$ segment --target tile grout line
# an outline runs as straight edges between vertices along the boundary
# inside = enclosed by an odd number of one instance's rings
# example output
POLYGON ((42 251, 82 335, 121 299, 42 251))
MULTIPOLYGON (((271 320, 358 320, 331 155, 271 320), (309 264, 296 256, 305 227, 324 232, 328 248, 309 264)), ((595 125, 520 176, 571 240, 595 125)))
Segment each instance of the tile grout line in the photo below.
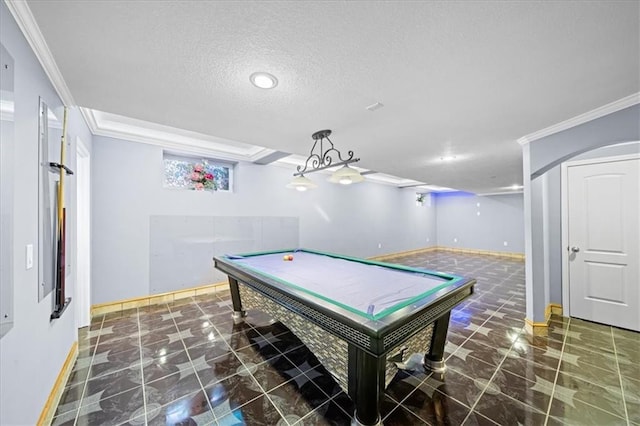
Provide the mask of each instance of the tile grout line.
MULTIPOLYGON (((241 363, 245 370, 249 373, 252 378, 258 385, 264 396, 268 399, 285 422, 286 424, 290 424, 286 419, 285 415, 265 390, 262 385, 255 377, 252 372, 248 369, 241 357, 237 354, 236 350, 229 344, 227 344, 234 355, 241 363)), ((274 347, 279 353, 279 354, 287 359, 286 355, 274 347)), ((212 323, 213 327, 215 328, 219 335, 223 335, 219 331, 217 327, 212 323)), ((259 396, 249 401, 246 401, 244 405, 260 397, 259 396)), ((204 313, 203 309, 198 305, 197 305, 200 310, 204 313)), ((276 387, 276 388, 281 386, 288 382, 288 381, 276 387)), ((300 374, 304 374, 302 370, 300 374)), ((295 364, 292 363, 296 368, 295 364)), ((294 378, 289 379, 293 380, 294 378)), ((249 324, 247 324, 252 328, 249 324)), ((251 345, 245 346, 247 347, 251 345)), ((298 375, 294 377, 298 377, 298 375)))
MULTIPOLYGON (((465 422, 473 412, 474 409, 486 389, 493 379, 495 375, 504 362, 512 348, 515 342, 512 342, 510 347, 499 364, 496 368, 486 387, 480 394, 461 424, 465 422)), ((387 414, 386 418, 390 415, 417 390, 417 386, 413 391, 403 398, 401 402, 398 402, 396 407, 387 414)), ((459 345, 457 349, 448 356, 445 361, 449 359, 453 354, 477 333, 477 329, 459 345)), ((494 311, 497 312, 504 307, 507 303, 517 295, 512 295, 494 311)), ((506 279, 502 280, 500 284, 508 281, 508 279, 519 273, 522 269, 517 269, 510 274, 506 279)), ((482 326, 496 314, 494 313, 481 324, 482 326)), ((425 383, 432 374, 431 372, 421 383, 425 383)), ((470 305, 477 303, 476 299, 468 304, 470 305)), ((492 288, 498 286, 499 284, 495 284, 492 288)), ((520 329, 521 332, 524 327, 524 324, 520 329)), ((455 398, 451 398, 458 402, 460 402, 455 398)), ((461 373, 460 374, 467 376, 461 373)))
POLYGON ((621 391, 622 400, 625 412, 626 421, 628 426, 630 425, 630 421, 629 416, 624 390, 624 384, 622 380, 622 376, 618 359, 617 346, 616 348, 615 337, 613 331, 613 327, 610 327, 610 331, 613 344, 614 353, 616 361, 616 366, 617 368, 621 391))
MULTIPOLYGON (((314 408, 304 415, 295 423, 291 426, 304 426, 304 420, 319 412, 320 408, 333 402, 339 410, 352 420, 354 420, 355 413, 352 415, 348 413, 335 401, 340 394, 344 392, 346 396, 352 399, 348 395, 344 390, 340 390, 342 391, 331 397, 326 401, 318 406, 314 408)), ((320 389, 323 393, 322 389, 320 389)))
MULTIPOLYGON (((302 341, 301 345, 284 352, 274 346, 274 347, 279 353, 282 356, 292 365, 300 371, 300 374, 273 388, 272 391, 286 384, 302 375, 306 377, 312 385, 316 387, 322 394, 328 398, 325 402, 316 407, 315 407, 299 419, 294 425, 298 425, 305 418, 312 415, 314 413, 320 408, 332 401, 343 392, 348 395, 340 386, 341 391, 334 395, 330 395, 314 383, 312 379, 306 374, 323 365, 322 363, 312 368, 310 368, 305 371, 301 370, 291 358, 287 354, 293 351, 306 346, 302 341)), ((349 418, 353 418, 355 414, 349 414, 340 406, 336 404, 339 410, 346 414, 349 418)), ((288 332, 295 336, 294 332, 290 330, 288 332)), ((283 413, 283 418, 288 422, 283 413)), ((265 394, 269 397, 269 392, 265 394)), ((280 411, 277 405, 276 408, 280 411)))
POLYGON ((87 374, 87 377, 85 377, 83 388, 80 400, 79 399, 76 415, 74 419, 74 425, 76 425, 79 417, 80 410, 82 406, 82 402, 84 398, 87 386, 89 379, 89 374, 94 361, 97 350, 98 345, 100 341, 101 334, 105 320, 105 316, 103 316, 100 326, 98 337, 95 345, 93 349, 93 353, 91 355, 91 360, 88 367, 89 371, 87 374))
MULTIPOLYGON (((229 343, 225 341, 230 350, 233 354, 240 362, 245 370, 248 372, 252 379, 256 382, 260 389, 262 393, 271 403, 275 407, 277 412, 281 415, 282 419, 288 424, 283 413, 281 412, 279 408, 273 401, 269 396, 260 383, 255 377, 249 368, 245 364, 241 357, 240 357, 236 351, 229 343)), ((245 402, 240 406, 226 414, 228 414, 257 399, 261 397, 259 396, 245 402)), ((218 334, 218 335, 222 337, 222 334, 215 324, 213 322, 209 321, 218 334)), ((194 302, 200 311, 205 315, 207 314, 198 304, 194 299, 194 302)), ((240 373, 237 372, 222 379, 221 381, 240 373)), ((281 352, 280 355, 284 356, 281 352)), ((232 310, 228 312, 233 312, 232 310)), ((234 334, 232 333, 230 336, 234 334)), ((215 418, 215 411, 214 416, 215 418)))
POLYGON ((571 321, 571 317, 569 317, 566 328, 564 334, 563 342, 561 350, 560 356, 556 370, 556 374, 554 378, 553 386, 551 392, 549 404, 547 409, 545 421, 544 426, 546 426, 549 420, 551 407, 553 403, 557 382, 559 375, 560 371, 560 367, 564 356, 564 352, 568 336, 568 332, 570 327, 571 321))
MULTIPOLYGON (((178 326, 177 322, 175 321, 175 317, 172 316, 172 320, 180 336, 180 340, 184 348, 184 350, 189 360, 189 362, 200 385, 201 391, 207 395, 207 403, 214 419, 214 423, 218 424, 216 415, 210 402, 203 385, 198 374, 185 342, 181 334, 181 330, 178 326)), ((191 297, 192 301, 201 312, 206 315, 206 313, 202 310, 193 297, 191 297)), ((172 315, 171 307, 167 303, 167 308, 172 315)), ((206 321, 214 327, 218 331, 215 327, 212 322, 207 319, 206 321)))
MULTIPOLYGON (((485 391, 493 377, 500 367, 506 358, 510 350, 514 343, 513 341, 510 347, 499 364, 496 368, 492 376, 487 383, 487 386, 485 386, 485 391)), ((478 332, 474 331, 460 346, 445 359, 445 361, 449 359, 459 348, 463 347, 466 342, 474 335, 478 332)), ((398 404, 399 406, 410 397, 413 393, 417 391, 418 387, 417 387, 401 400, 398 404)), ((463 421, 464 422, 471 413, 473 409, 484 392, 483 389, 478 398, 470 409, 470 411, 463 421)), ((496 312, 503 307, 515 296, 511 296, 500 306, 496 312)), ((421 385, 427 381, 434 373, 429 373, 425 379, 421 381, 421 385)), ((492 314, 488 319, 484 321, 480 327, 482 326, 496 314, 492 314)), ((468 405, 457 399, 452 397, 455 401, 460 403, 465 406, 468 405)), ((458 373, 466 377, 468 377, 462 373, 458 373)), ((386 416, 391 414, 397 407, 386 416)), ((522 327, 519 329, 522 330, 522 327)))
MULTIPOLYGON (((247 368, 242 359, 238 356, 232 347, 232 350, 257 384, 262 391, 265 397, 269 400, 286 424, 289 424, 289 422, 286 418, 285 414, 280 408, 273 400, 269 394, 264 388, 261 383, 257 380, 251 371, 247 368)), ((293 377, 288 381, 279 385, 272 389, 273 390, 304 374, 304 372, 300 371, 301 374, 297 375, 293 377)), ((282 352, 275 348, 280 354, 282 356, 290 362, 290 360, 282 352)), ((291 363, 296 369, 298 367, 293 363, 291 363)))
MULTIPOLYGON (((492 314, 479 326, 477 327, 481 327, 492 318, 495 316, 495 313, 499 312, 510 300, 516 296, 512 295, 495 310, 493 314, 492 314)), ((445 359, 445 361, 449 359, 452 356, 468 341, 477 333, 477 330, 474 330, 473 333, 462 342, 455 351, 450 354, 445 359)), ((520 328, 521 331, 524 326, 524 325, 520 328)), ((445 345, 446 347, 446 342, 445 345)))
MULTIPOLYGON (((230 348, 233 353, 238 359, 242 364, 245 369, 251 376, 258 385, 264 395, 272 404, 285 422, 289 424, 284 413, 277 404, 275 404, 273 400, 269 394, 246 366, 243 361, 241 357, 238 356, 234 348, 231 347, 231 345, 227 344, 230 348)), ((301 417, 295 424, 297 424, 304 418, 310 415, 315 412, 317 408, 323 406, 333 400, 337 395, 333 396, 327 395, 322 389, 318 388, 324 395, 328 397, 327 401, 319 406, 314 408, 308 413, 301 417)), ((273 390, 282 386, 301 375, 308 377, 304 372, 298 369, 300 372, 300 374, 277 386, 272 389, 273 390)), ((274 347, 278 351, 279 355, 283 357, 290 362, 296 368, 298 367, 289 359, 285 353, 274 347)), ((218 331, 219 336, 221 334, 216 326, 212 322, 212 326, 218 331)), ((202 313, 206 314, 202 309, 196 302, 196 304, 202 313)), ((259 396, 250 401, 244 402, 246 404, 258 398, 259 396)), ((341 407, 337 407, 339 408, 344 412, 341 407)), ((347 412, 346 414, 352 417, 347 412)), ((249 345, 244 347, 251 346, 249 345)))
POLYGON ((145 386, 144 373, 143 355, 141 337, 140 311, 140 309, 136 307, 136 315, 138 330, 138 343, 139 347, 141 382, 143 402, 144 417, 145 421, 145 425, 148 424, 147 413, 147 407, 145 386))
MULTIPOLYGON (((475 408, 482 397, 500 369, 514 345, 516 341, 513 341, 510 346, 508 351, 507 351, 498 365, 490 378, 487 382, 487 384, 481 392, 474 403, 469 412, 461 424, 464 424, 474 411, 475 408)), ((510 299, 516 296, 512 296, 506 301, 510 301, 510 299)), ((524 325, 520 330, 524 329, 524 325)))

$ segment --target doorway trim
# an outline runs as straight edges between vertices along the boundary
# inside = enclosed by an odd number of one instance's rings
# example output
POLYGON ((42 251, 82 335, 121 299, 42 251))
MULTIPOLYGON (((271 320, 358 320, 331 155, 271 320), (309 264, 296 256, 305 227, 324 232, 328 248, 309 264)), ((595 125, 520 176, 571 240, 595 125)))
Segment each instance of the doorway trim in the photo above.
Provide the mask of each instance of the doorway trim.
POLYGON ((77 302, 76 309, 76 327, 81 328, 89 325, 91 320, 90 312, 91 292, 91 198, 91 160, 90 151, 78 136, 76 142, 77 149, 76 153, 77 169, 77 213, 76 233, 77 239, 76 262, 76 290, 75 298, 77 302))
POLYGON ((568 250, 569 242, 568 227, 569 229, 568 204, 568 171, 569 167, 574 166, 603 163, 634 159, 640 159, 640 154, 625 154, 627 155, 610 156, 590 159, 570 161, 561 163, 561 219, 562 233, 561 237, 562 271, 562 305, 563 315, 567 317, 571 317, 570 306, 569 269, 569 254, 568 250))

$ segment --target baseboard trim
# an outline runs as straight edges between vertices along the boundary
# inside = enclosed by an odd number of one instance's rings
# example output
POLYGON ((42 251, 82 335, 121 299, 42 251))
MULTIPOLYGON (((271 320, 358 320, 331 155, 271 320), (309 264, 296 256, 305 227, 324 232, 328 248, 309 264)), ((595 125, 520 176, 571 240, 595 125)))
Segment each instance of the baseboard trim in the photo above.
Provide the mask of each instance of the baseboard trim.
POLYGON ((536 336, 547 336, 549 324, 551 320, 551 316, 554 315, 563 316, 563 310, 562 305, 554 303, 549 303, 545 309, 545 322, 534 322, 531 320, 525 318, 525 329, 527 333, 536 336))
POLYGON ((563 316, 563 309, 562 305, 558 304, 552 304, 554 303, 550 304, 551 308, 551 311, 553 315, 563 316))
POLYGON ((390 259, 397 257, 425 253, 435 251, 437 250, 437 247, 433 246, 431 247, 423 248, 405 251, 393 253, 391 253, 375 256, 368 258, 369 260, 382 261, 390 259))
POLYGON ((70 349, 65 361, 52 389, 43 409, 37 423, 38 426, 50 425, 67 382, 78 355, 78 341, 74 341, 70 349))
POLYGON ((507 252, 473 249, 459 248, 441 246, 437 246, 435 251, 443 251, 461 253, 472 254, 487 255, 491 256, 512 258, 520 260, 524 260, 525 256, 523 253, 507 252))
POLYGON ((547 320, 547 322, 549 322, 552 314, 553 315, 562 316, 563 314, 563 310, 562 305, 554 303, 549 303, 551 304, 548 304, 545 310, 545 317, 547 320))
POLYGON ((447 252, 471 254, 487 255, 491 256, 511 258, 521 260, 525 260, 525 255, 522 253, 518 253, 494 251, 475 249, 460 248, 440 246, 433 246, 425 248, 417 249, 406 251, 381 255, 368 258, 372 260, 382 261, 391 259, 396 257, 438 251, 443 251, 447 252))
POLYGON ((535 336, 548 336, 548 321, 542 322, 535 322, 525 317, 525 331, 529 334, 535 336))
POLYGON ((127 299, 99 304, 92 305, 90 310, 92 319, 95 316, 114 312, 118 312, 130 309, 137 308, 165 303, 170 303, 174 301, 191 297, 219 292, 229 288, 226 281, 217 283, 169 292, 134 298, 127 299))

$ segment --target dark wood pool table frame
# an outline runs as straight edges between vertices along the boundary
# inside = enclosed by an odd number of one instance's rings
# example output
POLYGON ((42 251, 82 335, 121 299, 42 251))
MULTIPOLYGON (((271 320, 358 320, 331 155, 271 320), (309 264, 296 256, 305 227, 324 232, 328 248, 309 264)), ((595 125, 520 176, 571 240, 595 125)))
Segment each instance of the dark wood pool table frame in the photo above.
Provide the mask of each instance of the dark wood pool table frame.
MULTIPOLYGON (((215 267, 228 275, 235 319, 240 320, 244 315, 238 287, 239 282, 318 326, 348 343, 348 392, 356 407, 354 418, 357 425, 381 425, 380 404, 384 391, 386 358, 390 351, 432 323, 434 327, 430 346, 424 357, 425 370, 444 373, 444 349, 451 310, 473 293, 475 279, 455 277, 451 285, 379 319, 369 319, 298 289, 287 286, 277 280, 244 267, 225 256, 215 256, 215 267)), ((404 267, 359 259, 363 263, 399 269, 404 267)), ((320 253, 342 259, 355 259, 336 255, 320 253)))

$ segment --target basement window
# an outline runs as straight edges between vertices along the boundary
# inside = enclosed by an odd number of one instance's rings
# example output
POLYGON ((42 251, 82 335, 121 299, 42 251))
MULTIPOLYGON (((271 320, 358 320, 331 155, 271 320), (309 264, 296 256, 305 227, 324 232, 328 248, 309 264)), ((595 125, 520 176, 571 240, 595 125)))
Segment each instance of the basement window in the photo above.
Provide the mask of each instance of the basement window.
POLYGON ((163 155, 164 177, 164 187, 169 188, 197 190, 232 192, 234 165, 217 159, 190 157, 171 154, 165 152, 163 155))

